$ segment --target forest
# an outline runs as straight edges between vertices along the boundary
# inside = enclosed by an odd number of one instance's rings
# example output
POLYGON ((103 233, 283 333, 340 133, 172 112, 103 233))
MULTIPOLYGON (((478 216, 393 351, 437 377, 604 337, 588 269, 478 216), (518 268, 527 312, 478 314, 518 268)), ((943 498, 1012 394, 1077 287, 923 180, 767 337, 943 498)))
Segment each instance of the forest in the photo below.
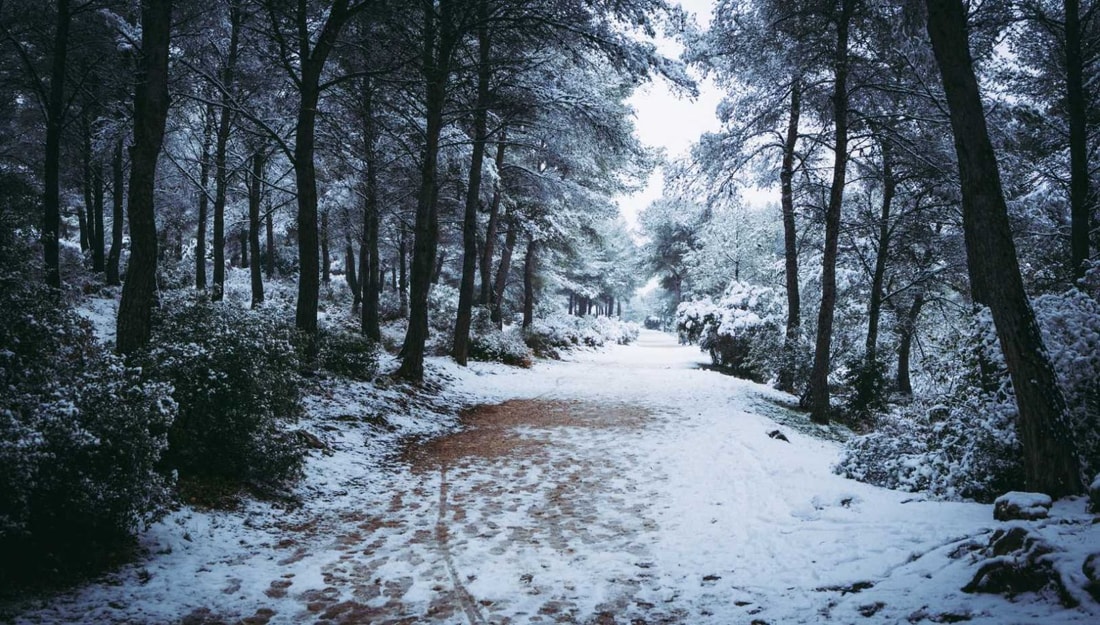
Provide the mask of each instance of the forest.
MULTIPOLYGON (((1100 205, 1096 177, 1100 123, 1100 4, 1077 0, 714 0, 699 16, 670 0, 0 0, 0 617, 26 622, 514 622, 775 622, 865 619, 1086 622, 1100 613, 1100 368, 1100 205), (838 551, 858 550, 862 521, 877 554, 849 571, 846 556, 766 589, 707 590, 737 577, 706 558, 701 538, 754 506, 734 494, 712 520, 697 489, 722 490, 745 479, 754 499, 784 483, 793 494, 768 509, 827 531, 838 551), (632 97, 653 83, 691 101, 705 85, 720 90, 719 127, 676 155, 639 140, 632 97), (227 585, 220 600, 175 588, 192 574, 190 557, 227 585), (658 175, 663 194, 631 218, 619 206, 658 175), (944 561, 930 595, 913 590, 924 556, 944 561), (603 553, 632 553, 610 563, 611 587, 590 594, 603 553), (703 447, 714 454, 721 482, 684 458, 703 447), (894 580, 907 600, 851 597, 894 580), (376 537, 349 574, 336 552, 376 537), (683 514, 651 512, 645 489, 668 495, 683 514), (897 534, 911 501, 931 519, 897 534), (783 474, 750 472, 751 463, 782 464, 783 474), (890 552, 907 539, 913 550, 895 566, 890 552), (506 507, 502 483, 530 512, 506 507), (479 543, 510 527, 507 544, 479 543), (975 592, 1001 600, 965 607, 975 592), (936 596, 964 607, 928 608, 936 596), (516 547, 519 526, 536 547, 516 547), (320 570, 325 583, 297 593, 320 570), (644 458, 666 458, 664 473, 644 458)), ((804 555, 779 542, 747 551, 750 566, 804 555)), ((758 537, 740 528, 711 537, 735 551, 758 537)))

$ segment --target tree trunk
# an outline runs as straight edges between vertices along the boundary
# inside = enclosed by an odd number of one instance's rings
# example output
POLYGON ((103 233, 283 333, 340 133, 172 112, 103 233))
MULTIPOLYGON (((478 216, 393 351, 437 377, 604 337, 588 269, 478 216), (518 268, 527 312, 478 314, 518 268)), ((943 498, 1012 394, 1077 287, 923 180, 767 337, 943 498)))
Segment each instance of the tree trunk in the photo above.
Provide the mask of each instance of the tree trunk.
POLYGON ((783 363, 779 372, 778 389, 787 392, 793 393, 795 389, 794 373, 795 369, 796 349, 801 332, 797 237, 793 192, 794 159, 797 145, 801 106, 801 80, 797 78, 792 82, 789 117, 780 173, 782 217, 784 232, 785 280, 788 309, 783 350, 784 355, 783 363))
POLYGON ((1066 404, 1049 361, 1021 278, 994 151, 991 144, 970 54, 964 7, 958 0, 927 0, 929 33, 946 94, 957 155, 962 194, 963 226, 972 288, 976 302, 989 306, 1014 390, 1018 411, 1018 434, 1024 451, 1025 489, 1059 497, 1082 492, 1079 459, 1066 422, 1066 404))
POLYGON ((525 256, 524 267, 524 293, 523 316, 522 326, 525 330, 532 325, 535 294, 535 275, 537 267, 537 241, 533 237, 528 244, 525 256))
POLYGON ((491 320, 496 323, 498 328, 502 328, 503 323, 502 316, 503 295, 507 284, 513 250, 516 244, 518 228, 510 208, 506 213, 504 219, 507 227, 504 244, 501 250, 501 256, 494 284, 494 293, 491 312, 491 320))
POLYGON ((208 187, 210 175, 211 157, 210 151, 214 140, 216 112, 214 104, 208 104, 206 110, 200 166, 200 187, 198 201, 198 217, 195 252, 195 284, 197 290, 205 290, 207 285, 206 266, 206 244, 209 203, 208 187))
POLYGON ((368 79, 363 82, 362 106, 364 145, 364 159, 366 166, 363 223, 363 235, 361 249, 361 285, 362 295, 361 330, 364 335, 376 341, 381 341, 379 301, 381 285, 379 242, 378 169, 378 155, 377 150, 378 134, 374 101, 375 85, 368 79))
POLYGON ((439 0, 439 21, 437 25, 435 11, 425 12, 423 72, 427 84, 426 99, 426 132, 415 224, 411 277, 409 325, 401 353, 402 361, 396 376, 418 383, 423 380, 425 347, 429 332, 428 321, 428 297, 432 282, 432 272, 436 257, 438 236, 438 216, 437 207, 438 191, 437 168, 441 133, 444 123, 444 110, 450 73, 451 54, 455 42, 450 23, 453 8, 451 0, 439 0))
POLYGON ((93 271, 102 273, 105 269, 105 245, 104 241, 105 235, 104 220, 105 204, 105 182, 102 162, 100 161, 93 166, 93 208, 94 225, 92 229, 92 249, 93 271))
POLYGON ((350 234, 346 236, 345 245, 345 280, 353 297, 352 314, 357 316, 361 300, 361 294, 360 285, 357 276, 356 257, 350 234))
MULTIPOLYGON (((481 253, 480 274, 481 282, 479 300, 480 305, 487 307, 491 305, 492 291, 492 276, 491 272, 499 222, 499 210, 502 197, 502 182, 498 180, 490 204, 490 208, 484 246, 481 253)), ((504 165, 505 147, 505 133, 502 129, 500 138, 497 144, 495 163, 498 176, 504 165)))
POLYGON ((83 145, 81 150, 82 170, 82 188, 84 203, 84 209, 77 208, 78 224, 81 250, 84 254, 93 248, 94 211, 92 157, 91 129, 87 117, 87 110, 81 114, 81 129, 83 145))
POLYGON ((1088 139, 1086 100, 1084 85, 1084 54, 1082 41, 1083 29, 1080 17, 1080 0, 1064 0, 1065 28, 1067 96, 1066 102, 1069 121, 1070 167, 1071 241, 1071 255, 1072 275, 1075 282, 1085 276, 1086 262, 1089 257, 1089 242, 1090 220, 1094 202, 1090 187, 1087 143, 1088 139))
POLYGON ((251 252, 252 262, 250 267, 251 287, 251 307, 254 309, 264 302, 265 297, 260 256, 260 233, 261 222, 260 211, 262 190, 264 177, 265 157, 262 151, 257 151, 253 156, 251 180, 249 190, 249 209, 248 246, 251 252))
POLYGON ((910 376, 910 361, 912 342, 916 332, 916 323, 925 300, 923 291, 918 291, 900 328, 900 338, 898 352, 897 377, 897 389, 899 393, 912 396, 913 391, 910 376))
POLYGON ((274 233, 272 209, 270 205, 270 198, 269 205, 266 214, 267 261, 266 272, 266 276, 269 280, 274 278, 276 271, 276 250, 274 233))
MULTIPOLYGON (((317 109, 320 97, 320 81, 323 68, 342 28, 350 16, 348 9, 349 0, 335 0, 316 44, 311 51, 308 33, 304 28, 299 34, 297 49, 300 69, 298 84, 300 98, 297 118, 293 156, 297 192, 298 226, 299 278, 296 311, 296 328, 311 336, 317 333, 317 314, 319 298, 319 279, 318 202, 314 156, 317 109)), ((299 18, 305 23, 305 2, 299 2, 299 18)))
POLYGON ((215 172, 215 193, 213 211, 213 285, 212 300, 219 301, 223 298, 226 266, 225 255, 225 210, 227 199, 228 177, 227 162, 227 145, 231 132, 232 116, 231 111, 232 99, 228 91, 233 83, 239 50, 239 44, 241 24, 241 12, 237 2, 230 2, 230 40, 226 63, 222 71, 221 81, 223 90, 216 137, 214 162, 215 172))
POLYGON ((881 143, 883 174, 883 192, 875 264, 873 272, 868 314, 868 327, 865 346, 865 362, 868 367, 874 367, 877 359, 877 341, 883 294, 883 285, 889 252, 891 228, 890 223, 892 203, 896 190, 896 181, 893 170, 893 158, 889 139, 882 137, 881 143))
POLYGON ((42 237, 47 286, 57 289, 61 288, 60 267, 60 145, 65 107, 64 88, 71 12, 69 0, 58 0, 53 55, 51 66, 49 99, 46 104, 46 132, 44 168, 43 226, 42 237))
POLYGON ((847 81, 849 61, 848 43, 849 27, 854 0, 841 0, 840 12, 837 18, 837 40, 834 55, 834 92, 833 97, 835 134, 834 167, 829 201, 825 217, 825 238, 822 264, 822 296, 818 319, 814 364, 812 369, 808 396, 812 421, 819 424, 829 423, 830 403, 828 380, 830 370, 831 342, 836 301, 836 266, 841 214, 846 176, 848 137, 848 102, 847 81))
POLYGON ((331 280, 330 266, 331 266, 329 243, 328 210, 321 212, 320 236, 321 258, 322 283, 329 284, 331 280))
POLYGON ((409 315, 408 296, 409 288, 406 232, 404 226, 399 226, 399 254, 398 263, 399 267, 398 286, 399 308, 399 315, 402 319, 406 319, 409 315))
POLYGON ((131 253, 117 317, 117 349, 122 354, 129 354, 149 343, 151 329, 151 312, 155 302, 157 247, 154 205, 157 160, 161 149, 170 100, 168 88, 168 63, 172 5, 171 0, 144 0, 141 6, 141 56, 136 83, 133 120, 134 126, 134 144, 132 148, 128 209, 131 239, 131 253))
POLYGON ((112 242, 107 261, 106 272, 106 280, 108 285, 116 286, 120 284, 120 269, 121 249, 123 244, 124 212, 124 195, 123 142, 121 137, 116 143, 112 164, 112 242))
POLYGON ((478 256, 477 239, 477 211, 480 201, 482 170, 487 134, 487 123, 490 89, 491 68, 488 0, 479 0, 478 5, 478 66, 477 93, 473 123, 474 130, 471 162, 466 193, 463 223, 463 258, 457 315, 451 353, 456 362, 464 367, 467 363, 478 256))

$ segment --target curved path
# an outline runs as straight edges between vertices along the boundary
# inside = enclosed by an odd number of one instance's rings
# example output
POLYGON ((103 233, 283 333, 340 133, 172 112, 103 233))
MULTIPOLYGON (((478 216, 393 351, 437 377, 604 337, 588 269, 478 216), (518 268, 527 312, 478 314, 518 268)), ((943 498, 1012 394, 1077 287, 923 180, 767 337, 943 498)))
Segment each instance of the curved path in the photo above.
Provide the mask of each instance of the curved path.
POLYGON ((107 622, 262 623, 712 623, 991 622, 1087 622, 1089 617, 1040 603, 1018 604, 960 593, 970 569, 946 555, 993 523, 988 506, 924 502, 911 495, 877 489, 832 475, 837 445, 802 433, 808 425, 773 403, 789 399, 765 387, 699 369, 702 354, 665 334, 645 332, 637 344, 538 365, 532 372, 475 363, 469 370, 440 364, 459 390, 486 403, 464 415, 459 432, 410 444, 386 467, 364 452, 377 433, 332 428, 333 456, 316 460, 312 482, 319 499, 292 513, 264 508, 235 515, 176 515, 158 533, 164 556, 152 562, 145 580, 92 588, 20 619, 27 622, 59 622, 83 606, 87 620, 107 622), (171 523, 186 529, 186 541, 171 539, 171 523), (789 442, 767 436, 782 429, 789 442))

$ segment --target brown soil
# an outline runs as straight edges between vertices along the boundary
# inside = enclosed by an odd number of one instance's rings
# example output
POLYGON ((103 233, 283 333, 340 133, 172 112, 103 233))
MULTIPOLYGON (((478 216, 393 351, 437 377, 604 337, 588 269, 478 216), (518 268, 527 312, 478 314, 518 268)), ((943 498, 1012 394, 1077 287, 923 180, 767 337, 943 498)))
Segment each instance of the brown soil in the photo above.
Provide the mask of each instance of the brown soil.
POLYGON ((608 429, 641 427, 653 417, 645 407, 622 403, 600 403, 562 400, 512 400, 500 404, 478 406, 463 412, 461 416, 462 430, 450 435, 424 441, 414 441, 404 449, 403 458, 416 471, 435 470, 474 458, 497 458, 511 454, 530 451, 534 447, 547 444, 550 439, 546 436, 535 434, 531 431, 563 427, 608 429))

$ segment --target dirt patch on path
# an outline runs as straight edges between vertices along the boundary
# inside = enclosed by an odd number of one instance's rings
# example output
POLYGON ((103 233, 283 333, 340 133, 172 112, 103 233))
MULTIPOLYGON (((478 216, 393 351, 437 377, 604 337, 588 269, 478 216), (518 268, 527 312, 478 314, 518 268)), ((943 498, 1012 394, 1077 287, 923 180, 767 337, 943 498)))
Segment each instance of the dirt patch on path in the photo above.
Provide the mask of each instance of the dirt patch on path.
POLYGON ((478 406, 464 411, 461 416, 462 430, 453 434, 424 441, 413 441, 406 447, 402 456, 415 471, 434 470, 474 458, 494 459, 510 454, 530 452, 532 448, 550 443, 549 432, 537 432, 559 427, 605 429, 642 427, 654 417, 645 407, 626 403, 605 403, 559 400, 512 400, 499 404, 478 406))

